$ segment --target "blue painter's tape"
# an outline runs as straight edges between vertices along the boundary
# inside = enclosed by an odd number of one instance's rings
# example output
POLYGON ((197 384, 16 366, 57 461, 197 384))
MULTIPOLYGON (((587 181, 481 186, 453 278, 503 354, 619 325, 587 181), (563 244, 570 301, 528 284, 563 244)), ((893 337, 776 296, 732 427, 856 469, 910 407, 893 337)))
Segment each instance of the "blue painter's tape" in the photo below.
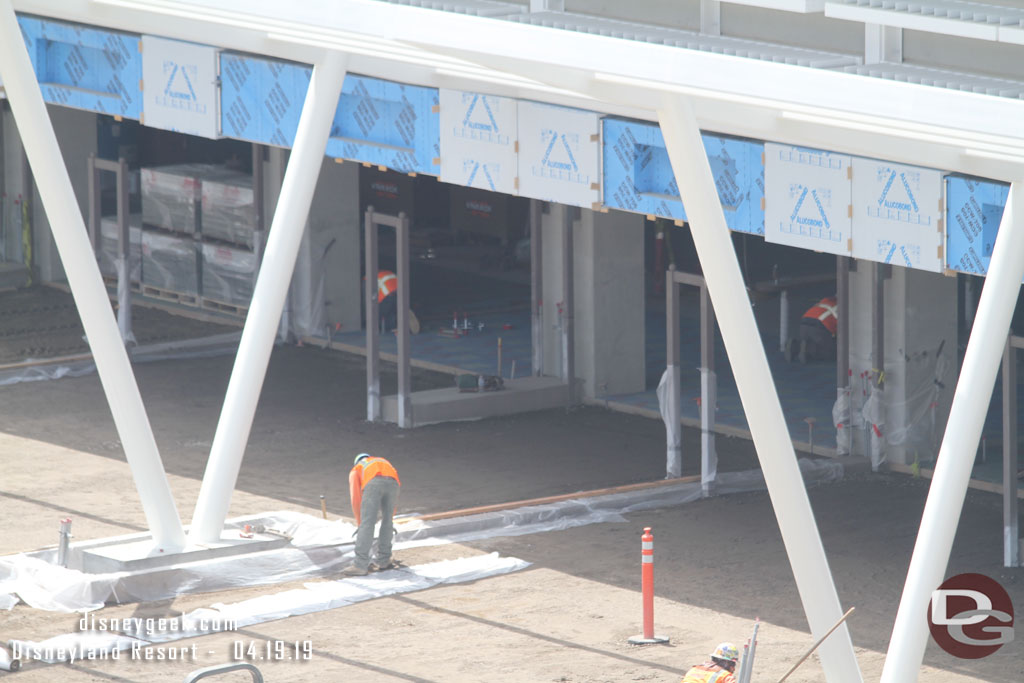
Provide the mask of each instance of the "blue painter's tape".
MULTIPOLYGON (((666 147, 659 127, 652 123, 606 117, 603 121, 604 204, 609 207, 680 220, 686 217, 666 147)), ((761 207, 764 194, 764 166, 762 162, 763 143, 708 134, 701 134, 729 227, 736 231, 764 235, 764 212, 761 207)))
POLYGON ((312 71, 310 66, 227 53, 222 53, 220 57, 221 81, 221 129, 224 136, 287 148, 293 144, 312 71))
POLYGON ((139 86, 142 75, 142 63, 138 35, 19 15, 18 20, 44 99, 50 103, 134 119, 140 119, 142 100, 139 86))
POLYGON ((969 177, 951 175, 946 178, 947 212, 947 227, 946 266, 951 270, 982 275, 986 274, 1004 208, 1008 198, 1009 185, 993 181, 969 177))
POLYGON ((402 172, 414 172, 435 175, 440 174, 440 165, 433 162, 440 157, 440 136, 439 97, 437 89, 401 84, 363 76, 348 75, 345 80, 339 108, 335 118, 327 148, 327 155, 380 165, 402 172))

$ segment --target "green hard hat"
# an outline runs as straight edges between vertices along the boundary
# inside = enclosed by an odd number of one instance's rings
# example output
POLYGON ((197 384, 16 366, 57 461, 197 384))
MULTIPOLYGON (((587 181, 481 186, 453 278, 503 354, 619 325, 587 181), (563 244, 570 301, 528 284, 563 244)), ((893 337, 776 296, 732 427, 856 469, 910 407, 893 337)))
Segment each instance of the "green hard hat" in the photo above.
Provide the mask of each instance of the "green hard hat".
POLYGON ((360 453, 355 457, 354 461, 354 465, 357 465, 361 459, 370 457, 371 456, 367 453, 360 453))

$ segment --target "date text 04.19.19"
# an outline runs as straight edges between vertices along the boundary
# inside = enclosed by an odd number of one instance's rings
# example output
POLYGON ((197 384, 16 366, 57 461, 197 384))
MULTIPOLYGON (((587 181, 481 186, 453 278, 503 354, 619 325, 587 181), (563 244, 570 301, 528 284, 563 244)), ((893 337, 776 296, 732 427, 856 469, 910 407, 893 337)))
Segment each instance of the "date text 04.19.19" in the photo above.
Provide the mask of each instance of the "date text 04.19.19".
POLYGON ((311 640, 294 641, 276 640, 236 640, 233 644, 233 661, 286 661, 290 660, 303 661, 312 659, 313 649, 311 640))

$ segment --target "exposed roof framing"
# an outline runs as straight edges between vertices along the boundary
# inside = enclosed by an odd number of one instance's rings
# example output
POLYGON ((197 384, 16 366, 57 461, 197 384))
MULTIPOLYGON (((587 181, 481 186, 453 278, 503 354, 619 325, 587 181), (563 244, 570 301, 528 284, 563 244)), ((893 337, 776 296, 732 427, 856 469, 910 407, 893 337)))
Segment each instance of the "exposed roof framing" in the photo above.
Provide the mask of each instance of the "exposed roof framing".
POLYGON ((536 12, 509 16, 508 20, 539 26, 684 48, 688 49, 786 64, 822 68, 837 67, 861 63, 861 58, 856 56, 733 37, 708 35, 697 32, 662 27, 601 17, 564 12, 536 12))
POLYGON ((824 14, 829 17, 983 40, 1024 44, 1024 8, 959 0, 928 0, 922 1, 892 0, 830 0, 825 3, 824 14))
POLYGON ((405 5, 485 17, 497 17, 527 12, 527 8, 522 5, 494 0, 380 0, 391 4, 405 5))
POLYGON ((1018 81, 930 67, 901 63, 883 63, 848 66, 841 68, 844 72, 898 81, 952 89, 995 96, 1024 99, 1024 81, 1018 81))

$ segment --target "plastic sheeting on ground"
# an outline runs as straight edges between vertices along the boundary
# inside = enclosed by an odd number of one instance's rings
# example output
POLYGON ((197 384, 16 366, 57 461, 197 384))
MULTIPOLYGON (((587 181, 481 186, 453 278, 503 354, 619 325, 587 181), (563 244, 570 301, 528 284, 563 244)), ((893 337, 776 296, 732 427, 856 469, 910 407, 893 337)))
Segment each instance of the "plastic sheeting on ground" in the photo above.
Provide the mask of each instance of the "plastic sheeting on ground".
POLYGON ((208 608, 200 608, 179 617, 156 619, 129 618, 125 619, 82 618, 91 630, 62 634, 43 641, 13 640, 9 644, 19 658, 53 663, 65 661, 106 659, 121 651, 224 631, 229 631, 283 618, 332 609, 380 597, 423 590, 437 585, 461 583, 509 573, 526 568, 530 563, 519 559, 491 554, 442 561, 406 568, 388 570, 361 577, 306 584, 304 588, 284 591, 229 604, 217 603, 208 608), (116 622, 116 628, 108 627, 116 622))
MULTIPOLYGON (((352 562, 355 526, 342 520, 330 521, 304 514, 287 511, 236 518, 227 523, 228 530, 240 530, 246 523, 258 529, 260 525, 291 537, 290 546, 246 554, 189 562, 134 572, 90 574, 49 564, 55 551, 0 557, 0 596, 11 593, 38 609, 69 612, 94 610, 109 602, 157 601, 184 593, 273 584, 336 573, 352 562)), ((395 550, 419 546, 465 542, 494 537, 533 534, 604 522, 626 522, 623 515, 644 510, 676 506, 702 498, 700 482, 685 482, 623 492, 430 521, 414 518, 396 520, 395 550)), ((764 489, 761 470, 719 473, 715 489, 720 495, 764 489)), ((807 483, 828 483, 843 478, 843 466, 834 460, 799 459, 799 464, 807 483)), ((97 542, 84 542, 71 545, 70 554, 74 556, 97 542)), ((146 534, 133 534, 118 538, 124 542, 146 540, 146 534)))
MULTIPOLYGON (((242 332, 230 332, 201 338, 167 342, 131 347, 129 353, 132 362, 149 362, 165 360, 190 359, 235 354, 242 332)), ((82 358, 78 360, 58 361, 49 362, 42 358, 37 365, 14 367, 0 372, 0 386, 12 385, 22 382, 50 380, 65 377, 78 377, 92 374, 96 369, 94 362, 89 358, 82 358)))

